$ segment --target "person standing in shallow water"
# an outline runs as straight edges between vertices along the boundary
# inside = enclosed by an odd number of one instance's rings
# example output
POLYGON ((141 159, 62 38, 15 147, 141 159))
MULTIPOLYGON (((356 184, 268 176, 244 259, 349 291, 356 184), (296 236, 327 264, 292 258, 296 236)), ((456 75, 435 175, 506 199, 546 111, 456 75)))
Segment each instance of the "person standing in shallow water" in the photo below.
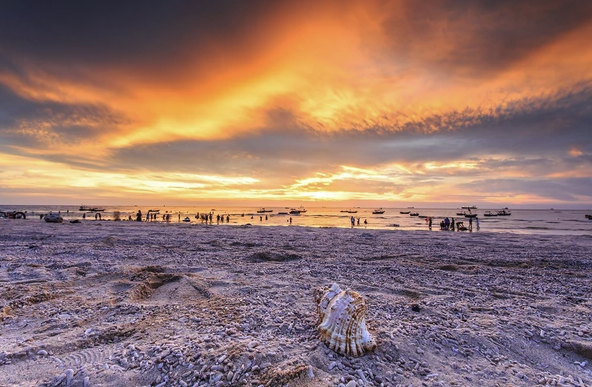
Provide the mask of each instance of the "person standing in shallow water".
POLYGON ((479 219, 478 217, 475 217, 476 226, 477 230, 480 230, 480 226, 479 219))
POLYGON ((451 218, 451 228, 449 228, 453 231, 455 231, 455 222, 454 218, 451 218))
POLYGON ((470 217, 469 220, 469 230, 472 231, 472 219, 474 218, 470 217))

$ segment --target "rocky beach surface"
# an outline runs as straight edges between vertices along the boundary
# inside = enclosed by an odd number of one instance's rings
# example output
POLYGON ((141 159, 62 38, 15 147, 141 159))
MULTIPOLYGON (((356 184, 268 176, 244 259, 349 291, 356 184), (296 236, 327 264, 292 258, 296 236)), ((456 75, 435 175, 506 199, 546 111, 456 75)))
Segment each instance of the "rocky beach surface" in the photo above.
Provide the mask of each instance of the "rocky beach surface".
POLYGON ((499 386, 592 386, 592 236, 521 235, 489 232, 407 231, 293 227, 271 227, 95 221, 53 224, 35 220, 0 220, 0 386, 499 386), (356 358, 335 353, 319 340, 314 289, 334 283, 359 292, 367 302, 366 322, 377 343, 376 350, 356 358))

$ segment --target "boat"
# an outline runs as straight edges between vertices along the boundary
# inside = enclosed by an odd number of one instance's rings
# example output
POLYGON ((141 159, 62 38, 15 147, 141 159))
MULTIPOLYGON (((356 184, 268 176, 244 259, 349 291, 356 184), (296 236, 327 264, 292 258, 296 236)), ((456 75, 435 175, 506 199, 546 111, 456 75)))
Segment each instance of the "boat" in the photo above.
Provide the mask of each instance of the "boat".
POLYGON ((288 215, 288 212, 278 212, 277 215, 288 215))
POLYGON ((465 213, 464 217, 469 218, 475 218, 479 215, 476 213, 465 213))
POLYGON ((357 213, 357 210, 348 209, 346 210, 342 210, 339 212, 346 213, 357 213))
POLYGON ((294 215, 300 215, 301 211, 299 209, 293 208, 291 210, 290 208, 289 214, 294 215))
POLYGON ((460 212, 457 212, 456 215, 459 216, 463 216, 467 213, 464 211, 460 212))
POLYGON ((477 209, 477 207, 475 206, 463 206, 460 208, 468 210, 477 209))
POLYGON ((408 214, 413 217, 415 217, 419 216, 419 213, 415 212, 408 214))
POLYGON ((161 211, 158 209, 150 209, 149 208, 148 213, 158 213, 161 211))
POLYGON ((273 212, 273 210, 267 209, 262 207, 262 209, 261 207, 258 211, 257 209, 257 213, 268 213, 273 212))
POLYGON ((374 210, 373 209, 372 214, 384 214, 385 212, 386 211, 381 208, 378 209, 374 210))
POLYGON ((510 216, 511 214, 511 213, 506 207, 505 209, 499 210, 497 211, 497 215, 500 216, 510 216))
POLYGON ((79 211, 94 212, 101 212, 106 210, 104 208, 94 207, 87 207, 83 205, 81 205, 79 209, 79 211))
POLYGON ((410 211, 400 211, 400 214, 410 214, 410 211))
POLYGON ((498 213, 495 213, 491 211, 487 211, 483 214, 485 215, 483 216, 490 217, 498 216, 498 213))
POLYGON ((590 220, 592 220, 592 215, 588 214, 586 214, 585 217, 590 220))

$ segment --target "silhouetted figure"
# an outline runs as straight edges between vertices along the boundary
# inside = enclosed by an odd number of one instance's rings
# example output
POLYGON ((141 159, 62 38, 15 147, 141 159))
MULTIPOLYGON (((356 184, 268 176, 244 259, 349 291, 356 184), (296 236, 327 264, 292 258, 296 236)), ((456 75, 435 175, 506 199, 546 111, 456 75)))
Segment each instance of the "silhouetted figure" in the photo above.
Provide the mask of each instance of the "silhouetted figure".
POLYGON ((142 220, 142 215, 141 210, 138 210, 137 214, 136 215, 136 221, 141 222, 142 220))
POLYGON ((451 230, 454 231, 455 231, 455 222, 454 218, 451 218, 451 230))

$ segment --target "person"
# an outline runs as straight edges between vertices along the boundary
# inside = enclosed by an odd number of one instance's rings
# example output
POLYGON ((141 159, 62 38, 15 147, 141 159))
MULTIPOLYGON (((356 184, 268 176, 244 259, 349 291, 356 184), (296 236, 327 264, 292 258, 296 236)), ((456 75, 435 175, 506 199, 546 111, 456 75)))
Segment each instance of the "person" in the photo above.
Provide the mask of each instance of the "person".
POLYGON ((227 215, 226 218, 226 222, 229 223, 229 215, 227 215))
POLYGON ((268 215, 265 215, 265 219, 267 222, 268 218, 268 215))
POLYGON ((141 222, 142 220, 142 215, 141 210, 138 210, 137 214, 136 215, 136 221, 141 222))
POLYGON ((432 228, 432 217, 429 217, 428 220, 429 229, 431 230, 432 228))
POLYGON ((351 227, 353 228, 355 225, 355 219, 352 215, 350 219, 351 227))
POLYGON ((480 230, 480 226, 479 219, 478 217, 475 217, 476 225, 477 230, 480 230))
POLYGON ((292 217, 290 217, 289 220, 290 226, 292 223, 292 217))
POLYGON ((447 229, 449 229, 450 223, 450 221, 448 217, 447 216, 444 220, 446 230, 447 229))
POLYGON ((359 227, 360 223, 360 218, 357 218, 357 224, 359 227))
POLYGON ((367 225, 367 219, 364 220, 364 225, 367 225))
POLYGON ((472 219, 474 218, 470 217, 469 220, 469 230, 472 231, 472 219))
POLYGON ((451 219, 451 230, 454 231, 455 229, 455 221, 453 217, 451 219))
POLYGON ((82 218, 85 219, 86 217, 86 213, 83 213, 82 218))
POLYGON ((260 221, 262 221, 262 216, 260 216, 260 221))

